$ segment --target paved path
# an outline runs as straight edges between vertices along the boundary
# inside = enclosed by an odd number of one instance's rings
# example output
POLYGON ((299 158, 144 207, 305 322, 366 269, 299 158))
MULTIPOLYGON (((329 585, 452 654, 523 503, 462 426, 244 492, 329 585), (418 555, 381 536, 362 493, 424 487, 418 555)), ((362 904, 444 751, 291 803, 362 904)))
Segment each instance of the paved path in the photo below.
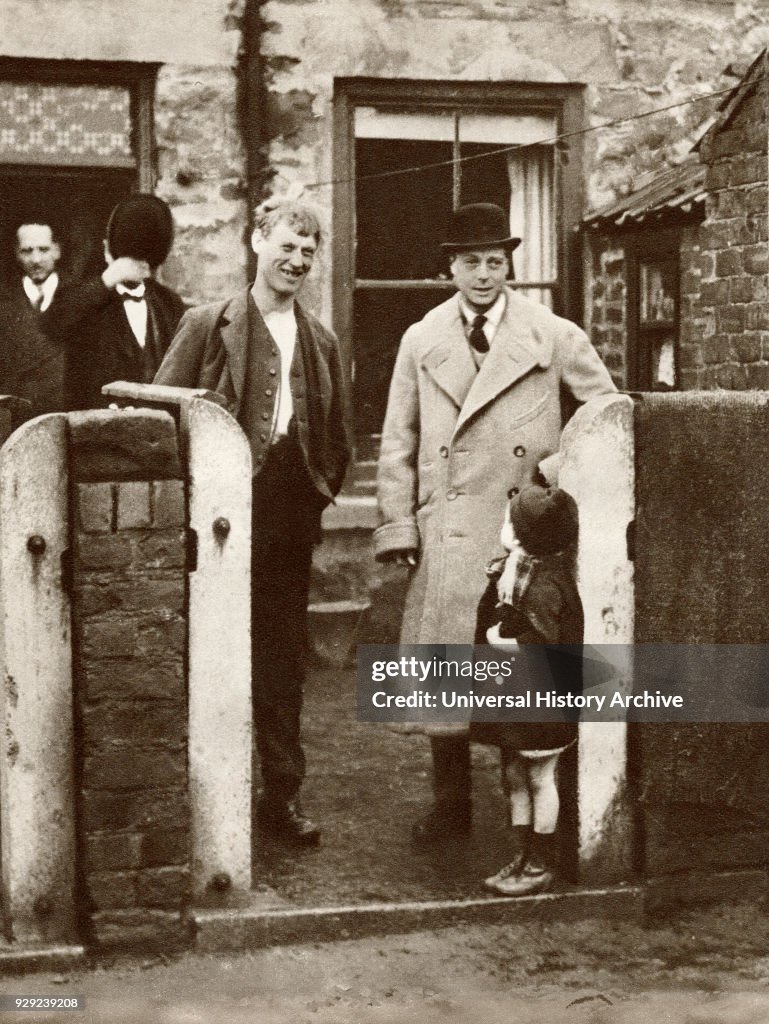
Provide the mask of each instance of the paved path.
POLYGON ((686 917, 674 925, 646 929, 618 921, 480 928, 474 927, 309 946, 280 947, 234 957, 213 958, 188 955, 175 962, 122 963, 85 972, 1 980, 0 993, 78 994, 86 996, 86 1012, 57 1014, 0 1013, 1 1024, 87 1024, 397 1024, 610 1024, 765 1024, 769 1019, 769 930, 764 910, 756 906, 716 910, 686 917))

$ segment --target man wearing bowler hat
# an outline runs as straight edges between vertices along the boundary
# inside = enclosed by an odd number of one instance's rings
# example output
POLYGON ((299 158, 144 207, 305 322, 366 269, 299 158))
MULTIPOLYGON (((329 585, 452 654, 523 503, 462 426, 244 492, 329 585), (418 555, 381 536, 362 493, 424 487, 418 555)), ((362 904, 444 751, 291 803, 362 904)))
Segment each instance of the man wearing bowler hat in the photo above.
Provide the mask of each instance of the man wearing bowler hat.
POLYGON ((101 306, 82 321, 70 340, 70 362, 69 377, 72 408, 106 407, 110 401, 101 394, 102 386, 117 379, 145 383, 152 381, 170 344, 186 306, 177 294, 154 279, 153 274, 169 255, 173 239, 173 223, 171 211, 163 200, 151 194, 135 194, 117 204, 110 215, 104 244, 105 258, 109 267, 132 260, 136 270, 135 280, 121 280, 106 289, 101 306))
MULTIPOLYGON (((562 426, 575 405, 616 390, 607 371, 584 332, 542 305, 517 295, 506 283, 512 272, 511 256, 521 239, 512 237, 506 212, 494 204, 476 203, 454 211, 444 248, 458 292, 406 331, 396 359, 383 431, 378 473, 379 526, 374 535, 376 558, 408 566, 411 573, 401 634, 403 644, 472 644, 477 604, 487 583, 483 568, 497 552, 498 536, 508 498, 542 474, 551 475, 562 426)), ((424 844, 469 833, 471 826, 470 748, 465 726, 425 725, 432 744, 434 804, 430 813, 414 827, 414 840, 424 844)))

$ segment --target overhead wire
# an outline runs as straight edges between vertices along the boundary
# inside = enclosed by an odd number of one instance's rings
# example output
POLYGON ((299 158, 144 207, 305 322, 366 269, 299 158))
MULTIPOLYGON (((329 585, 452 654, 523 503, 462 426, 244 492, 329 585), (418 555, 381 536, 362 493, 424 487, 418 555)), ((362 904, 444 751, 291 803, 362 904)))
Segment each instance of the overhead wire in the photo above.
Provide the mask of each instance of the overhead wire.
MULTIPOLYGON (((732 93, 741 86, 737 84, 721 89, 698 95, 647 111, 560 133, 553 137, 531 142, 513 144, 476 154, 400 168, 347 177, 332 178, 325 181, 304 184, 304 189, 313 189, 361 182, 418 173, 432 169, 491 158, 496 156, 537 146, 558 146, 566 140, 640 120, 696 103, 712 99, 732 93)), ((751 86, 768 79, 769 75, 761 75, 753 79, 749 84, 751 86)))

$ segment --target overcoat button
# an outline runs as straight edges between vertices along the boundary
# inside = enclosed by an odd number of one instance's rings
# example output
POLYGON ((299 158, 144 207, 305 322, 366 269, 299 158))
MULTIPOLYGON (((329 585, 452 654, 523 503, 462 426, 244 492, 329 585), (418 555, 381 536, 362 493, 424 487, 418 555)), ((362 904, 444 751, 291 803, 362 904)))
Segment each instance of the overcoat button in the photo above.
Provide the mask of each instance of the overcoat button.
POLYGON ((276 376, 276 372, 277 372, 275 368, 270 368, 269 371, 270 376, 276 376))
POLYGON ((507 495, 508 499, 512 498, 518 494, 520 489, 514 485, 508 490, 507 495))
POLYGON ((266 433, 260 433, 260 439, 262 442, 266 442, 267 438, 267 437, 266 433))
POLYGON ((517 445, 514 449, 514 455, 517 457, 523 457, 526 453, 525 447, 521 445, 517 445))
POLYGON ((452 501, 456 499, 458 495, 457 491, 454 488, 447 490, 446 497, 448 501, 452 501))
POLYGON ((443 445, 439 449, 439 455, 443 458, 447 458, 449 454, 449 450, 447 446, 443 445))
POLYGON ((264 412, 260 415, 263 421, 268 421, 269 417, 268 413, 264 412))
POLYGON ((272 396, 272 390, 268 388, 269 389, 265 389, 265 396, 270 397, 272 396))

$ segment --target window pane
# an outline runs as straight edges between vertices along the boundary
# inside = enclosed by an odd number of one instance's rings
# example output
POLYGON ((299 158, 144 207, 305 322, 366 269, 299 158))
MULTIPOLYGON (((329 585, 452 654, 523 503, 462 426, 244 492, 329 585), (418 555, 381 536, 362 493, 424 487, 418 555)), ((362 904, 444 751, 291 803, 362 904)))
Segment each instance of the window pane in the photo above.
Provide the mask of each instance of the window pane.
POLYGON ((34 83, 0 82, 0 163, 72 166, 134 167, 135 163, 131 145, 130 93, 125 87, 78 86, 34 83))
POLYGON ((463 159, 461 166, 461 200, 463 204, 483 202, 495 203, 508 211, 510 202, 510 184, 507 169, 507 155, 498 153, 499 145, 493 144, 461 144, 460 154, 463 159))
POLYGON ((373 107, 355 107, 355 138, 364 138, 398 140, 440 141, 453 143, 455 130, 453 113, 449 111, 393 111, 383 110, 373 107))
POLYGON ((427 287, 423 289, 359 290, 355 293, 354 310, 354 368, 353 401, 357 437, 381 433, 394 362, 402 335, 409 326, 423 317, 426 312, 447 298, 447 290, 427 287))
POLYGON ((656 339, 652 340, 650 344, 651 354, 651 389, 655 391, 665 391, 672 390, 676 387, 675 356, 675 339, 673 335, 666 335, 656 339))
POLYGON ((677 266, 676 261, 666 261, 659 263, 640 263, 640 322, 650 323, 675 320, 675 299, 677 266))
MULTIPOLYGON (((514 151, 507 155, 507 167, 511 190, 510 215, 512 234, 523 239, 514 256, 518 281, 554 281, 557 275, 555 229, 555 203, 552 147, 528 147, 519 151, 514 151)), ((552 308, 552 292, 544 289, 530 289, 525 293, 531 298, 542 302, 552 308)))
POLYGON ((460 142, 491 143, 497 148, 513 145, 527 145, 539 143, 551 143, 556 134, 556 120, 552 117, 531 115, 517 116, 504 116, 493 114, 472 114, 462 112, 460 119, 460 142))
POLYGON ((397 280, 434 278, 448 273, 447 262, 439 249, 452 208, 452 168, 450 163, 440 167, 388 177, 365 178, 386 171, 422 166, 452 159, 452 148, 450 143, 384 139, 358 139, 356 145, 356 276, 361 279, 397 280))

